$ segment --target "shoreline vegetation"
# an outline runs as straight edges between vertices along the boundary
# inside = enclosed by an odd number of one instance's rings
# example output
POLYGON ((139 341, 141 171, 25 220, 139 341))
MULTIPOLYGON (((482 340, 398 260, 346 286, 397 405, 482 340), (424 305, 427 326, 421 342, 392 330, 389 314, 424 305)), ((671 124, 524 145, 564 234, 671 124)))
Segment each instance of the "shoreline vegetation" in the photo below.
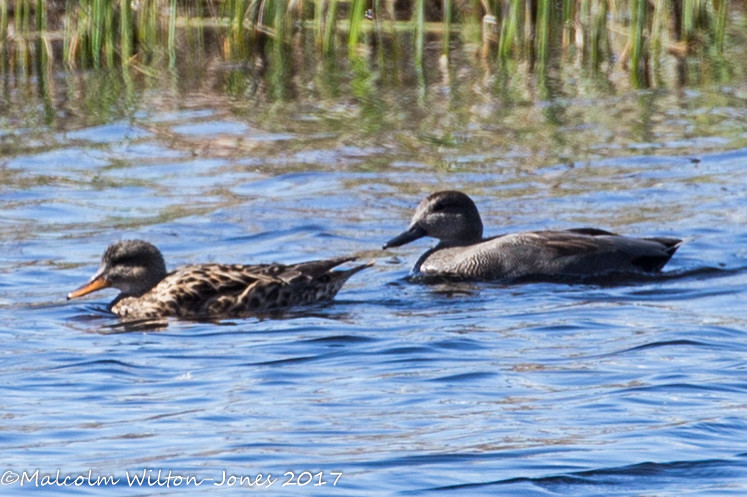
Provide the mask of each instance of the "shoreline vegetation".
POLYGON ((350 66, 367 57, 384 69, 390 65, 408 65, 422 80, 427 58, 436 60, 441 69, 454 63, 453 49, 467 47, 484 64, 511 72, 519 64, 540 78, 556 67, 572 65, 588 72, 609 73, 613 67, 627 72, 632 88, 662 87, 671 79, 676 87, 687 84, 688 66, 706 60, 718 71, 730 71, 725 49, 732 41, 728 32, 732 24, 744 25, 744 0, 280 0, 211 0, 194 2, 182 0, 0 0, 0 71, 4 76, 26 74, 59 64, 72 70, 123 67, 147 74, 161 67, 175 68, 184 59, 217 52, 224 61, 257 65, 284 64, 307 57, 350 66))
MULTIPOLYGON (((93 37, 82 30, 78 0, 47 5, 45 29, 16 32, 14 20, 37 19, 33 3, 19 15, 24 0, 5 7, 8 35, 0 49, 0 191, 30 191, 31 203, 38 189, 63 181, 73 197, 122 181, 138 191, 149 186, 144 163, 168 170, 178 186, 182 168, 205 168, 206 185, 214 167, 258 178, 294 173, 344 170, 341 181, 369 181, 370 173, 383 173, 382 181, 395 191, 409 189, 414 182, 433 181, 432 172, 467 174, 474 183, 499 181, 504 194, 531 197, 547 187, 557 196, 579 193, 576 181, 593 181, 599 191, 618 192, 620 176, 596 177, 622 157, 635 157, 652 170, 669 161, 699 160, 703 154, 747 148, 747 24, 741 4, 731 3, 721 54, 707 39, 696 37, 687 53, 662 49, 657 59, 650 52, 644 78, 635 81, 629 56, 626 70, 622 62, 630 27, 607 21, 604 54, 597 67, 578 43, 584 28, 576 26, 569 44, 563 44, 563 31, 554 28, 545 58, 537 51, 532 67, 527 46, 514 44, 510 56, 502 60, 496 38, 483 45, 481 23, 470 22, 463 12, 453 14, 448 49, 444 47, 444 24, 432 20, 438 13, 428 12, 423 25, 423 61, 417 67, 415 41, 407 11, 394 10, 395 21, 363 19, 356 43, 349 46, 348 4, 339 1, 333 49, 328 56, 317 42, 314 17, 292 24, 284 39, 245 27, 237 45, 226 17, 204 5, 201 18, 178 3, 177 16, 171 19, 168 9, 146 19, 141 2, 131 18, 131 56, 122 59, 119 4, 114 4, 109 34, 98 38, 98 59, 92 57, 93 37), (148 19, 155 21, 148 37, 135 29, 148 19), (78 171, 69 177, 59 174, 60 168, 78 171)), ((246 198, 221 185, 210 192, 230 207, 246 198)), ((642 174, 638 181, 651 183, 652 195, 658 195, 659 176, 642 174)), ((711 181, 707 167, 698 181, 711 181)), ((157 222, 184 211, 181 206, 157 222)), ((247 27, 252 17, 242 16, 247 27)))

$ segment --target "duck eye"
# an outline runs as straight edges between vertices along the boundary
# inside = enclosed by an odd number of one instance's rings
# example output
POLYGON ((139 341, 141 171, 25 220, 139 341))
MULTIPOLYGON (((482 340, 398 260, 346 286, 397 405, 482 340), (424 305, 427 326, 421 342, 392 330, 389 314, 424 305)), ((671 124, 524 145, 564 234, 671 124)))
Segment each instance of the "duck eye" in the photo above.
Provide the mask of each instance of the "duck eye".
POLYGON ((120 257, 112 260, 112 264, 122 266, 132 266, 137 265, 138 261, 138 257, 131 255, 124 255, 120 257))
POLYGON ((441 202, 437 202, 433 207, 432 210, 436 212, 443 211, 445 207, 445 204, 441 202))

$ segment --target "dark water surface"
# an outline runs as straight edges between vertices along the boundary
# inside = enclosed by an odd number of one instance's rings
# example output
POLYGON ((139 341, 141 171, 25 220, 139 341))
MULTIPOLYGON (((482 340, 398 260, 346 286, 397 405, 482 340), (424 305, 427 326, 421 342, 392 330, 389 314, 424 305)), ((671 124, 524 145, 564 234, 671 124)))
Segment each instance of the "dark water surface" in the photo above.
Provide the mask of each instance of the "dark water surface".
MULTIPOLYGON (((219 75, 193 90, 117 82, 119 75, 57 76, 52 99, 46 103, 14 86, 6 95, 0 138, 0 460, 2 472, 72 475, 115 476, 110 495, 215 493, 224 475, 281 477, 267 492, 276 495, 575 495, 718 496, 747 494, 747 88, 743 83, 679 91, 593 91, 569 88, 552 98, 494 96, 483 76, 455 75, 458 80, 402 90, 366 90, 366 74, 343 83, 338 94, 314 80, 304 81, 292 101, 279 102, 212 91, 219 75), (513 230, 591 226, 637 235, 679 236, 686 241, 661 276, 589 285, 414 284, 405 280, 411 265, 429 245, 425 240, 385 253, 377 249, 406 226, 416 204, 425 194, 449 187, 472 194, 483 214, 487 235, 513 230), (164 252, 169 268, 193 262, 291 262, 349 254, 377 260, 376 266, 353 277, 333 303, 268 318, 209 323, 170 321, 162 331, 129 331, 102 310, 114 291, 67 303, 63 296, 91 276, 107 244, 133 236, 150 240, 164 252), (145 471, 216 481, 131 490, 125 475, 145 471), (282 486, 287 472, 323 474, 304 486, 282 486)), ((45 490, 67 494, 104 494, 86 485, 45 490)), ((0 487, 1 494, 27 494, 29 483, 0 487)))

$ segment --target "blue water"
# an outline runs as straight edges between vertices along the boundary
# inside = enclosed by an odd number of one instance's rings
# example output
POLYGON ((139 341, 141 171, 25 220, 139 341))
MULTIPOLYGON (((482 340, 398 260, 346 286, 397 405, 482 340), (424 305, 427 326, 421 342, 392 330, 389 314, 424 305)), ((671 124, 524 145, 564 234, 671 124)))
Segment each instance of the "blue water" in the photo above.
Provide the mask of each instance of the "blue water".
MULTIPOLYGON (((280 478, 267 490, 274 495, 437 495, 711 496, 747 495, 747 149, 713 151, 712 144, 650 156, 621 153, 580 163, 519 168, 526 155, 520 153, 497 163, 494 151, 439 150, 449 167, 434 167, 404 146, 348 140, 332 143, 323 126, 311 136, 194 106, 188 109, 145 110, 131 118, 47 135, 47 147, 9 154, 1 159, 0 222, 0 469, 7 481, 0 494, 26 495, 30 484, 11 481, 23 473, 44 475, 114 477, 106 495, 181 495, 185 493, 249 492, 250 486, 213 486, 229 476, 280 478), (425 240, 385 253, 377 249, 406 226, 415 206, 426 193, 454 187, 472 194, 482 212, 487 235, 514 230, 592 226, 634 235, 680 236, 685 242, 661 276, 592 285, 415 284, 405 279, 413 262, 430 244, 425 240), (145 238, 161 248, 170 267, 196 262, 293 262, 352 253, 378 264, 352 278, 333 303, 285 313, 271 318, 205 323, 173 321, 158 331, 131 330, 103 311, 115 291, 68 303, 63 297, 93 274, 104 248, 115 239, 145 238), (166 485, 130 490, 127 479, 146 470, 154 482, 158 472, 182 477, 166 485), (285 486, 291 472, 311 484, 285 486)), ((87 482, 81 486, 45 488, 64 495, 104 494, 87 482)))

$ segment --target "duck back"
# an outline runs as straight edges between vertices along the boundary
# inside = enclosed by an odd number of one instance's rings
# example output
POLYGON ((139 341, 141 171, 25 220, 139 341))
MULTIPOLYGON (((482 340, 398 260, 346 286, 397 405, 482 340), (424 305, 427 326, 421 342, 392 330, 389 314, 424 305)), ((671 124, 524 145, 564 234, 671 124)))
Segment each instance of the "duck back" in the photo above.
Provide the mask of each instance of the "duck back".
POLYGON ((438 246, 422 256, 413 270, 426 275, 438 274, 489 280, 530 276, 565 277, 588 277, 607 273, 658 272, 670 259, 682 241, 674 238, 632 238, 593 228, 582 228, 572 230, 527 232, 503 235, 484 240, 480 243, 464 246, 438 246))

